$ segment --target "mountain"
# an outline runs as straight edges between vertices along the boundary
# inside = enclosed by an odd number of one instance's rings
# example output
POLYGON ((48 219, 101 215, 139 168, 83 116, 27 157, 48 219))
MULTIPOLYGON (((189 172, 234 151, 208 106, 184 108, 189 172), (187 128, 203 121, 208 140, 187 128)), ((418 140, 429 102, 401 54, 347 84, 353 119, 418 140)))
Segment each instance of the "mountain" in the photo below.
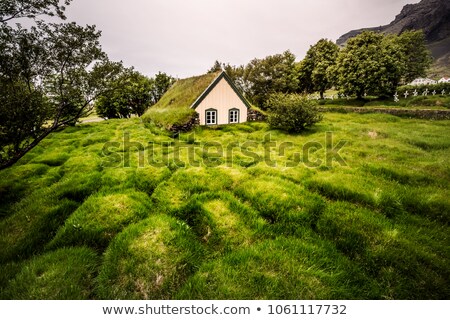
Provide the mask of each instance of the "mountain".
POLYGON ((427 45, 431 52, 434 59, 433 67, 431 68, 429 76, 433 77, 450 76, 450 0, 423 0, 418 3, 405 5, 401 11, 390 24, 383 26, 353 30, 341 36, 336 42, 339 45, 344 45, 351 38, 367 30, 372 31, 385 33, 398 34, 408 30, 423 30, 427 43, 427 45))

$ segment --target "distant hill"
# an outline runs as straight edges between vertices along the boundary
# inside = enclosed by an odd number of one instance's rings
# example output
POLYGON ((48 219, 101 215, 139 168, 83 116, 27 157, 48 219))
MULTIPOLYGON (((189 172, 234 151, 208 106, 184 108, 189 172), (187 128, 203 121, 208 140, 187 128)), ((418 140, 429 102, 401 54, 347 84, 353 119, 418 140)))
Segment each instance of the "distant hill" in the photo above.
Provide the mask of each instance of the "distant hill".
POLYGON ((429 48, 432 53, 434 59, 434 63, 429 73, 431 77, 450 76, 450 0, 423 0, 416 4, 411 4, 405 5, 400 13, 390 24, 383 26, 353 30, 341 36, 336 42, 339 45, 344 45, 351 38, 367 30, 385 33, 398 34, 408 30, 423 30, 429 48))

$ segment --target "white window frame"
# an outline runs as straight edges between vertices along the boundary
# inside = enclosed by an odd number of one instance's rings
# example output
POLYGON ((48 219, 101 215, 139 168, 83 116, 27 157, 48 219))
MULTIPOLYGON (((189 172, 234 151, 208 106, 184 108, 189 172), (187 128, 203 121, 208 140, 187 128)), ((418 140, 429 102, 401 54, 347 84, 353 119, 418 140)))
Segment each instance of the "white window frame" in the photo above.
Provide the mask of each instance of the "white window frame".
POLYGON ((234 124, 239 123, 240 119, 240 110, 236 108, 232 108, 234 109, 230 109, 228 115, 228 121, 230 124, 234 124))
POLYGON ((214 109, 210 108, 210 109, 205 110, 205 124, 208 125, 216 125, 217 123, 218 114, 217 109, 214 109))

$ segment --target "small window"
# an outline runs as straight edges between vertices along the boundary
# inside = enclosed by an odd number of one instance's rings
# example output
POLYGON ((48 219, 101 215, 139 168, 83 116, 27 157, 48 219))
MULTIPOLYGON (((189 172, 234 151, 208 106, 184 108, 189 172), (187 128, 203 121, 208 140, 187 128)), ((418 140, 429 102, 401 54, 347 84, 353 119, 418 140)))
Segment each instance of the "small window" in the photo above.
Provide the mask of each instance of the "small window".
POLYGON ((239 110, 237 109, 230 109, 229 112, 229 123, 239 123, 239 110))
POLYGON ((217 110, 213 109, 207 109, 205 115, 205 121, 206 125, 213 125, 217 124, 217 110))

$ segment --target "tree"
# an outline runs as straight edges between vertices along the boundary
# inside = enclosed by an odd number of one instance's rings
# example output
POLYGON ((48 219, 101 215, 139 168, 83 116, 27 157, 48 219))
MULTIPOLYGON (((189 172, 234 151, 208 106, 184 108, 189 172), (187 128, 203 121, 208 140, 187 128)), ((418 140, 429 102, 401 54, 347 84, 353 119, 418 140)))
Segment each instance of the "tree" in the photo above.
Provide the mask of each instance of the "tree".
POLYGON ((13 0, 3 0, 0 3, 0 24, 16 18, 34 18, 41 15, 55 16, 55 15, 65 20, 64 9, 65 11, 65 6, 69 5, 72 0, 29 0, 25 1, 13 0))
POLYGON ((286 94, 278 93, 270 96, 267 102, 269 114, 268 118, 268 122, 271 127, 285 130, 289 132, 301 132, 307 127, 312 125, 322 120, 322 114, 317 109, 315 101, 309 100, 303 96, 296 94, 286 94))
POLYGON ((243 77, 245 82, 248 84, 247 93, 248 98, 258 106, 266 110, 266 101, 270 94, 279 92, 286 93, 292 93, 297 91, 298 87, 298 71, 295 62, 295 57, 290 51, 286 51, 282 54, 278 54, 267 57, 263 59, 254 59, 246 66, 243 77))
POLYGON ((418 77, 422 77, 426 76, 426 71, 431 65, 432 61, 431 54, 426 46, 424 32, 420 30, 418 31, 406 31, 396 38, 401 47, 401 50, 404 56, 404 65, 403 78, 405 83, 409 83, 418 77))
POLYGON ((333 84, 331 72, 332 67, 334 66, 339 52, 339 48, 336 44, 329 40, 321 39, 313 46, 311 46, 306 55, 305 59, 299 64, 299 86, 301 90, 310 93, 318 91, 322 100, 325 91, 331 88, 333 84))
POLYGON ((152 104, 156 104, 161 98, 168 89, 175 83, 176 79, 162 72, 157 72, 159 73, 155 75, 154 82, 154 86, 152 92, 153 99, 152 104))
POLYGON ((213 65, 207 72, 208 73, 214 73, 219 72, 223 70, 223 64, 221 63, 217 60, 216 60, 213 65))
POLYGON ((155 81, 143 75, 136 71, 133 71, 124 75, 117 81, 122 84, 111 84, 119 89, 98 97, 95 103, 95 108, 98 115, 107 118, 127 118, 134 114, 141 116, 154 101, 155 81))
POLYGON ((73 124, 92 109, 92 102, 100 95, 112 89, 111 83, 116 82, 118 76, 126 72, 121 63, 110 62, 101 49, 99 42, 100 32, 95 30, 94 26, 81 27, 74 23, 62 24, 38 22, 28 30, 19 27, 15 29, 4 24, 0 27, 0 86, 2 90, 0 94, 0 112, 2 116, 0 120, 0 168, 8 167, 15 163, 50 133, 64 126, 73 124))
POLYGON ((338 86, 342 92, 351 95, 356 95, 358 99, 362 99, 364 93, 376 95, 390 95, 394 92, 400 80, 403 69, 403 55, 399 46, 391 38, 387 38, 381 34, 366 31, 349 40, 346 46, 339 54, 337 60, 336 67, 332 68, 332 72, 335 72, 338 86))

